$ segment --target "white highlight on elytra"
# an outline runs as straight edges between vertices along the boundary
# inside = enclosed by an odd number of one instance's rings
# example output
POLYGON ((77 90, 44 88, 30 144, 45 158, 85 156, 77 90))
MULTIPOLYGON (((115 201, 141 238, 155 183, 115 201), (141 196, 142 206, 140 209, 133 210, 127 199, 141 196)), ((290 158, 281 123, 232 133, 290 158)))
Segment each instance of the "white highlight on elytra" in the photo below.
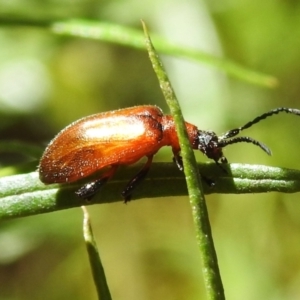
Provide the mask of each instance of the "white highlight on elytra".
POLYGON ((130 122, 128 117, 121 118, 119 117, 115 119, 113 118, 106 118, 105 121, 99 120, 91 120, 85 123, 83 127, 88 127, 84 130, 84 134, 87 139, 111 140, 117 141, 118 140, 129 140, 137 138, 145 133, 145 127, 142 122, 135 120, 130 122))

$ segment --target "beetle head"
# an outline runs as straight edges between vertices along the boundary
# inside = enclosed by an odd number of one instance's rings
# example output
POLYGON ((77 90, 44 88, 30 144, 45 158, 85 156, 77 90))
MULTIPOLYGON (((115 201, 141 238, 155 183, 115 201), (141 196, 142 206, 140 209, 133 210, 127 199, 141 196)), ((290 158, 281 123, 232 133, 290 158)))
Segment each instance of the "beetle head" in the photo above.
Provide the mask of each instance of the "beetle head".
POLYGON ((259 147, 269 155, 271 155, 271 150, 264 144, 247 136, 235 137, 240 131, 239 129, 233 129, 218 137, 215 132, 211 131, 198 131, 198 137, 197 141, 198 143, 197 148, 202 152, 209 158, 214 160, 218 164, 219 162, 223 163, 227 163, 227 160, 223 153, 223 148, 227 146, 232 144, 244 142, 253 144, 259 147))
POLYGON ((220 145, 219 138, 213 131, 200 131, 199 129, 198 134, 198 143, 197 148, 209 158, 214 160, 217 164, 221 159, 221 163, 222 162, 226 163, 227 161, 223 154, 222 150, 223 146, 220 145))

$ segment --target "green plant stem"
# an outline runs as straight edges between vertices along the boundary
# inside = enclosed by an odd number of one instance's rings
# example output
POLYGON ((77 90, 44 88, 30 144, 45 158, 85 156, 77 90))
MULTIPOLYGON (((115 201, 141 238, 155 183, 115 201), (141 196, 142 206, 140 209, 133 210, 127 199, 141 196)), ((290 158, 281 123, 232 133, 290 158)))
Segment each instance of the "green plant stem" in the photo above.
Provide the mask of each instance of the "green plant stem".
MULTIPOLYGON (((20 18, 6 18, 0 15, 0 25, 5 26, 25 26, 39 28, 44 28, 57 35, 71 36, 102 41, 126 46, 141 50, 145 50, 143 33, 139 30, 111 23, 81 19, 73 19, 56 21, 54 20, 39 20, 20 18)), ((156 48, 160 53, 189 59, 211 66, 223 71, 228 74, 241 80, 254 84, 272 88, 277 86, 278 82, 276 78, 272 76, 263 74, 249 69, 227 59, 217 57, 199 50, 176 44, 156 35, 152 35, 152 39, 156 46, 156 48)))
MULTIPOLYGON (((44 185, 39 179, 37 172, 10 176, 0 178, 0 220, 12 218, 22 217, 88 205, 109 203, 116 202, 122 202, 121 192, 128 182, 129 179, 141 169, 141 165, 136 165, 129 168, 125 168, 121 171, 116 173, 114 177, 89 203, 78 198, 74 193, 86 180, 81 183, 44 185)), ((226 194, 246 194, 274 192, 291 193, 300 192, 300 171, 296 170, 263 166, 261 165, 247 165, 235 164, 227 165, 227 174, 213 163, 208 164, 198 164, 200 173, 214 180, 216 185, 212 187, 207 186, 204 181, 203 186, 205 194, 219 193, 226 194)), ((174 163, 153 163, 148 175, 144 181, 135 191, 133 195, 133 201, 146 198, 155 198, 179 196, 187 196, 187 191, 184 174, 180 172, 174 163)))
POLYGON ((200 178, 199 173, 197 169, 195 156, 190 144, 182 113, 177 99, 175 93, 169 80, 166 72, 154 48, 144 22, 142 21, 146 38, 146 45, 153 68, 157 76, 161 88, 174 120, 176 129, 178 136, 182 157, 187 186, 191 207, 192 214, 195 226, 197 242, 199 248, 203 266, 202 267, 204 280, 207 293, 209 299, 225 299, 224 291, 219 269, 216 252, 213 241, 206 203, 200 178))
POLYGON ((83 234, 86 246, 91 267, 94 281, 96 288, 99 300, 112 300, 111 295, 108 287, 104 270, 93 234, 89 216, 88 212, 85 206, 82 206, 83 214, 84 218, 83 219, 83 234))

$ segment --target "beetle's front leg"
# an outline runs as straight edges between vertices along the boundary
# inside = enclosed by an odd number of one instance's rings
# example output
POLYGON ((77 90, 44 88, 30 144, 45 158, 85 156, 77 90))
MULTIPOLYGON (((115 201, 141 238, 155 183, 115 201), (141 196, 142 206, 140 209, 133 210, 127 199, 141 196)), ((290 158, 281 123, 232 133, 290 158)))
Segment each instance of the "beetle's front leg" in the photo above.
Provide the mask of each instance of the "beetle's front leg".
POLYGON ((180 171, 183 171, 183 163, 182 158, 179 153, 180 153, 180 150, 173 148, 172 147, 173 156, 174 154, 173 158, 173 162, 175 162, 177 166, 180 171))

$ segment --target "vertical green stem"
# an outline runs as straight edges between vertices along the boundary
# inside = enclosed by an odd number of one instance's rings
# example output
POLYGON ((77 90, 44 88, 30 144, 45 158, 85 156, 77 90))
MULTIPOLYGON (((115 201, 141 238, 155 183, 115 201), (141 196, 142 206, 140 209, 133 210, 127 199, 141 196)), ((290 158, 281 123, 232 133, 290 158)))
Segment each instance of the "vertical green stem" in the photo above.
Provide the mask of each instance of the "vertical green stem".
POLYGON ((93 276, 94 282, 96 287, 99 300, 112 300, 106 278, 104 270, 98 251, 96 243, 94 239, 88 212, 86 208, 82 206, 84 216, 83 225, 83 232, 84 238, 86 245, 89 258, 93 276))
POLYGON ((184 121, 179 104, 170 82, 161 62, 153 46, 144 23, 142 21, 146 40, 146 44, 150 59, 152 63, 155 72, 157 76, 163 93, 175 122, 181 150, 187 185, 192 212, 194 222, 196 229, 196 236, 203 264, 203 274, 208 297, 208 299, 225 299, 223 287, 218 265, 216 252, 214 246, 205 199, 199 174, 197 168, 195 157, 189 141, 184 121))

